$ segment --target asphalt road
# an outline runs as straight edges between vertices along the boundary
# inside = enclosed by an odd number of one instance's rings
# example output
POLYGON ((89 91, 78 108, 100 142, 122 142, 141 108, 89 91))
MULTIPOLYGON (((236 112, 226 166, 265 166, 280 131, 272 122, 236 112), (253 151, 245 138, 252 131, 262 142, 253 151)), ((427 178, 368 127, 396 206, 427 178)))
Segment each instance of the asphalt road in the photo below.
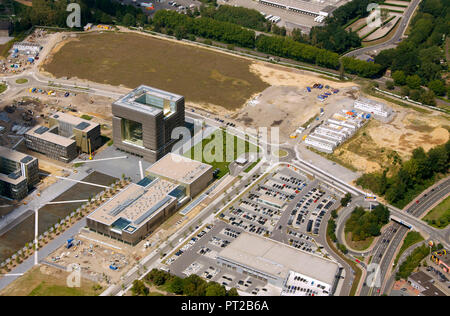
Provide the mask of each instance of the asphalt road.
POLYGON ((406 29, 409 23, 410 19, 421 0, 413 0, 410 5, 405 12, 399 23, 400 23, 393 37, 385 42, 375 45, 358 49, 350 52, 343 56, 355 57, 360 55, 367 54, 372 51, 376 51, 378 54, 382 50, 387 49, 394 45, 398 44, 401 40, 406 29))
MULTIPOLYGON (((373 279, 373 275, 368 274, 366 281, 367 285, 362 288, 361 292, 361 296, 365 296, 380 295, 379 290, 381 290, 383 284, 390 275, 386 275, 393 261, 397 249, 401 246, 401 242, 406 235, 409 229, 402 225, 395 223, 392 227, 387 229, 382 235, 374 249, 375 251, 373 255, 372 263, 379 265, 379 279, 376 284, 372 286, 371 280, 373 279)), ((405 211, 407 213, 418 217, 420 216, 438 202, 446 197, 450 192, 450 177, 444 181, 444 182, 433 187, 426 193, 424 193, 416 200, 417 202, 408 207, 405 211)), ((448 242, 448 237, 450 234, 450 229, 448 228, 443 230, 448 242)), ((430 239, 434 239, 432 234, 430 239)))

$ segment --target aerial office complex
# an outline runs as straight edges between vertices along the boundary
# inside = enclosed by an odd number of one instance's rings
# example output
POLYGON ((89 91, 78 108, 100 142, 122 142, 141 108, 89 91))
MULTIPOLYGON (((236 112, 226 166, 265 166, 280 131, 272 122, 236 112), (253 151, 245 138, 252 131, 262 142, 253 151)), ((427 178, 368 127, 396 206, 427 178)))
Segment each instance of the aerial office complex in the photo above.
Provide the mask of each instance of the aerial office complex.
POLYGON ((228 246, 218 254, 217 259, 218 264, 244 274, 269 283, 282 289, 281 295, 316 296, 326 296, 332 294, 337 280, 337 276, 339 269, 338 264, 333 261, 314 255, 302 251, 283 243, 259 236, 244 232, 228 246), (290 290, 292 286, 295 286, 295 291, 290 290))
POLYGON ((184 126, 185 118, 185 112, 184 97, 171 93, 150 87, 142 85, 112 104, 113 122, 113 135, 114 145, 121 150, 140 156, 150 162, 155 162, 170 152, 173 146, 177 140, 171 138, 172 131, 177 127, 184 126))
POLYGON ((37 125, 25 134, 27 148, 45 155, 50 158, 64 162, 68 162, 76 158, 79 152, 90 153, 100 146, 101 137, 100 125, 62 112, 59 112, 49 117, 49 127, 37 125))
POLYGON ((23 154, 5 147, 0 147, 0 195, 13 199, 19 200, 25 198, 30 189, 39 182, 39 174, 38 159, 28 155, 23 154))
POLYGON ((158 162, 157 168, 151 168, 147 170, 148 175, 137 184, 131 184, 113 198, 102 205, 90 214, 87 218, 87 225, 92 230, 115 239, 134 245, 142 240, 175 212, 186 202, 208 186, 213 179, 211 166, 173 154, 169 154, 158 162))

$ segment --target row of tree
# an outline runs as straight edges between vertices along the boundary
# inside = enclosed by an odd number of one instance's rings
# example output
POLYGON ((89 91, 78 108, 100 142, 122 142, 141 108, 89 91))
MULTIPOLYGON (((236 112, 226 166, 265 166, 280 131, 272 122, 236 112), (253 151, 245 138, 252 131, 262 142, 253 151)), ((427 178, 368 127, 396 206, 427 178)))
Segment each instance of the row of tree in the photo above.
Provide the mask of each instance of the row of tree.
POLYGON ((362 207, 356 207, 353 211, 350 217, 345 225, 345 233, 352 233, 352 241, 359 241, 364 240, 370 237, 375 237, 380 235, 382 227, 389 222, 390 213, 387 207, 383 205, 379 204, 371 211, 367 211, 362 207))
POLYGON ((174 11, 162 10, 156 12, 153 18, 153 23, 155 30, 159 30, 161 28, 171 29, 178 37, 185 38, 189 34, 193 34, 197 36, 214 40, 230 44, 235 44, 244 47, 253 48, 255 44, 255 32, 232 23, 219 21, 205 17, 193 18, 183 14, 180 14, 174 11))
MULTIPOLYGON (((450 95, 450 86, 445 84, 443 76, 448 70, 448 65, 445 61, 445 51, 444 46, 446 37, 450 32, 450 2, 446 0, 424 0, 420 3, 418 12, 411 21, 411 30, 409 36, 394 49, 390 49, 382 51, 375 58, 375 62, 383 66, 383 68, 391 68, 395 86, 406 86, 412 91, 418 91, 423 94, 419 87, 425 86, 436 95, 450 95)), ((421 94, 414 92, 416 98, 421 94)))
MULTIPOLYGON (((85 25, 87 22, 110 24, 114 23, 128 26, 143 25, 147 23, 147 16, 138 8, 132 5, 125 5, 119 2, 110 0, 79 0, 77 1, 81 8, 81 25, 85 25)), ((22 32, 36 25, 44 26, 67 27, 66 21, 68 16, 71 12, 67 12, 67 5, 74 1, 64 0, 60 1, 50 0, 33 0, 33 5, 29 7, 14 1, 16 17, 14 23, 14 31, 18 33, 22 32)))
POLYGON ((233 288, 227 291, 225 287, 215 282, 207 282, 198 276, 193 274, 188 277, 183 279, 161 270, 153 269, 145 276, 145 280, 157 286, 166 285, 169 291, 178 295, 193 296, 238 296, 237 290, 233 288))
POLYGON ((420 147, 414 150, 412 154, 412 158, 401 164, 397 171, 393 172, 391 176, 388 176, 389 169, 386 169, 382 172, 369 173, 362 176, 357 180, 357 184, 366 189, 368 189, 377 194, 385 197, 388 202, 401 208, 410 202, 414 197, 436 181, 439 174, 448 174, 450 163, 450 140, 447 143, 433 148, 426 152, 420 147))

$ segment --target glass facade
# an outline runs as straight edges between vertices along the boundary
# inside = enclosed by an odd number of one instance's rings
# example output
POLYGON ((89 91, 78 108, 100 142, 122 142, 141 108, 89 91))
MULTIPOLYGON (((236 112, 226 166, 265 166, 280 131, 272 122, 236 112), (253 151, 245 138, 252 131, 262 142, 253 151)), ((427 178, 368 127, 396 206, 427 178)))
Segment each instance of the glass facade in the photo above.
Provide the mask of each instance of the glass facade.
POLYGON ((131 120, 123 119, 122 120, 122 137, 123 141, 137 146, 143 147, 143 133, 142 124, 131 120))

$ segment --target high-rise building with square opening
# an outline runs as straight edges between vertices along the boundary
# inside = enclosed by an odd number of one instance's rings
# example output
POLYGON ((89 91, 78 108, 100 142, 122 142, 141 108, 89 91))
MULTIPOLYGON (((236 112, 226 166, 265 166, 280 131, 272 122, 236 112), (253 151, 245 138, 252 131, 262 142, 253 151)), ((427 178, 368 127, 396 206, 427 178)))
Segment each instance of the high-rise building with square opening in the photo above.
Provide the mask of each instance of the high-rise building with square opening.
POLYGON ((184 97, 179 95, 143 85, 142 85, 116 101, 112 104, 113 124, 113 135, 114 145, 121 150, 140 156, 150 162, 155 162, 170 152, 173 146, 177 140, 170 137, 174 128, 184 126, 185 116, 185 112, 184 97))

